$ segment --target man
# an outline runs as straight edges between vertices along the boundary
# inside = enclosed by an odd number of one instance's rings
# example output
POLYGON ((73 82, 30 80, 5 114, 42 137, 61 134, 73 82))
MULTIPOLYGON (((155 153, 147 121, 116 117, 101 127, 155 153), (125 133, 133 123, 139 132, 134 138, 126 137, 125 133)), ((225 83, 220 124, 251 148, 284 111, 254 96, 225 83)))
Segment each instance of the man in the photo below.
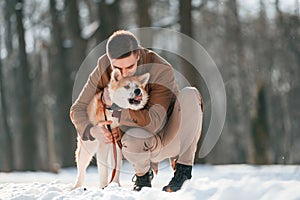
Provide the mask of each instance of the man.
POLYGON ((70 116, 73 123, 83 140, 105 139, 107 143, 112 141, 112 136, 105 126, 109 122, 103 122, 93 127, 88 120, 86 112, 87 106, 97 90, 103 91, 102 103, 109 108, 112 104, 107 87, 110 79, 111 71, 116 68, 120 70, 123 77, 143 74, 149 72, 151 77, 145 88, 149 95, 148 103, 143 109, 137 111, 126 109, 119 111, 114 111, 113 116, 119 118, 120 127, 112 130, 113 136, 116 137, 120 131, 124 134, 121 140, 123 156, 133 165, 135 172, 135 179, 134 190, 139 191, 144 187, 151 187, 151 181, 153 177, 153 173, 151 167, 151 163, 156 163, 170 157, 175 165, 174 169, 175 171, 174 176, 170 182, 162 190, 170 192, 179 190, 185 181, 191 179, 191 172, 198 141, 201 134, 203 111, 203 105, 201 97, 198 91, 194 88, 185 88, 179 92, 175 79, 174 70, 168 62, 152 51, 144 48, 140 47, 136 38, 130 31, 119 30, 112 34, 108 40, 106 48, 106 54, 102 56, 98 59, 98 64, 94 70, 90 75, 88 80, 78 98, 72 106, 70 112, 70 116))

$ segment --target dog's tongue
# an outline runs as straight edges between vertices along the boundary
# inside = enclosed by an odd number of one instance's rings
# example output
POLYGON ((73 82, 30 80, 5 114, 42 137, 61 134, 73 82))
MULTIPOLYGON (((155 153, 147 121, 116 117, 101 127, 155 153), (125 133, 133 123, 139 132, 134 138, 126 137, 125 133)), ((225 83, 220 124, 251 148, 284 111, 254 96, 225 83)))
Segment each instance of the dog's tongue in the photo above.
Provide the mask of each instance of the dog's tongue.
POLYGON ((143 100, 142 99, 142 95, 134 97, 134 100, 139 101, 143 100))

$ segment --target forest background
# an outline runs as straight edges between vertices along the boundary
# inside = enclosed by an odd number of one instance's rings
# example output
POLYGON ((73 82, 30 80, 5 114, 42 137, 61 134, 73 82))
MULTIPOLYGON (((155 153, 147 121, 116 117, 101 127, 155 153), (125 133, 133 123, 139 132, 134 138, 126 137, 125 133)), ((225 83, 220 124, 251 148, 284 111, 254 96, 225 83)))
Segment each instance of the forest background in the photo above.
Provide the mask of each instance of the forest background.
MULTIPOLYGON (((258 0, 254 1, 230 0, 72 0, 57 1, 53 0, 1 0, 0 5, 0 164, 0 171, 29 170, 42 170, 56 172, 62 167, 75 166, 74 155, 76 144, 76 132, 69 118, 69 110, 72 103, 72 91, 77 72, 84 59, 93 48, 108 38, 111 33, 118 29, 129 29, 141 27, 155 27, 166 28, 178 31, 192 38, 203 46, 217 65, 225 84, 227 103, 226 121, 220 138, 212 151, 204 158, 195 157, 195 163, 227 164, 232 163, 269 164, 300 164, 300 123, 300 37, 299 0, 258 0)), ((211 106, 209 93, 202 78, 186 60, 170 53, 154 49, 171 63, 190 83, 201 91, 205 105, 203 134, 198 146, 202 144, 210 119, 211 106)), ((165 36, 161 36, 165 43, 178 43, 165 36)), ((153 37, 153 42, 162 39, 153 37)))

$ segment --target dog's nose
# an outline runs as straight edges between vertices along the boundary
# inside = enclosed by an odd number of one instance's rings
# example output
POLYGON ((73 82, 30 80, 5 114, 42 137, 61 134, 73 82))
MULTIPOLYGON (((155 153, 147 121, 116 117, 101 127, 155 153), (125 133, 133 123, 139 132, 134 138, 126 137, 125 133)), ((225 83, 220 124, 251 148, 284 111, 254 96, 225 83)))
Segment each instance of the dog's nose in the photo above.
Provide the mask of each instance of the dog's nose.
POLYGON ((134 94, 137 96, 139 96, 141 94, 141 90, 138 88, 134 90, 134 94))

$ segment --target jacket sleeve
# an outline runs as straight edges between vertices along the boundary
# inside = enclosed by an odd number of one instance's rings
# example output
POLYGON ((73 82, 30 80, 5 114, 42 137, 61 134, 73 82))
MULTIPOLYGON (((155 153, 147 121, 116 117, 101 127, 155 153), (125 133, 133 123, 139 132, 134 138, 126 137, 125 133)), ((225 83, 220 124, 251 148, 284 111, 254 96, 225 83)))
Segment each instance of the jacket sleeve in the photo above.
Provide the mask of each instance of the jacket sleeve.
POLYGON ((89 77, 81 92, 76 100, 70 109, 70 116, 71 120, 75 127, 78 133, 82 138, 84 140, 93 140, 94 138, 90 135, 89 130, 92 126, 88 118, 87 112, 87 108, 89 103, 94 96, 96 92, 98 84, 99 81, 101 76, 100 69, 99 65, 97 66, 89 76, 89 77))
POLYGON ((157 78, 148 83, 150 88, 149 91, 149 99, 147 104, 144 109, 135 111, 135 110, 126 109, 121 111, 119 123, 124 126, 135 127, 139 127, 143 128, 152 133, 157 133, 165 124, 167 117, 167 113, 171 104, 175 101, 177 89, 177 86, 175 80, 174 73, 171 67, 169 67, 156 74, 159 74, 157 78))

